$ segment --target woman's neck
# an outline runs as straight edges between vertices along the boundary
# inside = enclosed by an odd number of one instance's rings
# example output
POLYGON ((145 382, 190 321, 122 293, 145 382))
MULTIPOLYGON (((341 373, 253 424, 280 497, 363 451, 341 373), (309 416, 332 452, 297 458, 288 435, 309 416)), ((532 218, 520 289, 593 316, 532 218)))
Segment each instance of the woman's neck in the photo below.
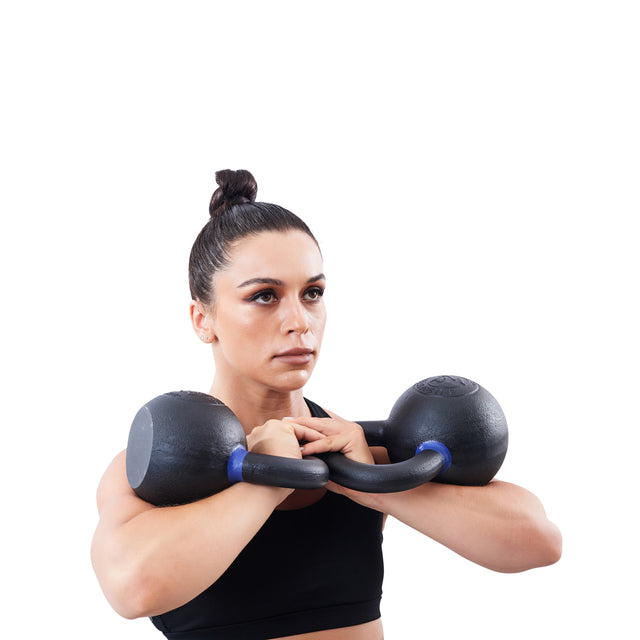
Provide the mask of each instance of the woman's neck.
POLYGON ((263 424, 270 419, 281 419, 285 417, 310 416, 310 411, 304 400, 303 389, 298 389, 291 391, 281 391, 267 388, 249 382, 243 384, 236 381, 226 383, 216 375, 210 390, 210 394, 223 402, 232 410, 243 426, 247 434, 254 428, 263 424))

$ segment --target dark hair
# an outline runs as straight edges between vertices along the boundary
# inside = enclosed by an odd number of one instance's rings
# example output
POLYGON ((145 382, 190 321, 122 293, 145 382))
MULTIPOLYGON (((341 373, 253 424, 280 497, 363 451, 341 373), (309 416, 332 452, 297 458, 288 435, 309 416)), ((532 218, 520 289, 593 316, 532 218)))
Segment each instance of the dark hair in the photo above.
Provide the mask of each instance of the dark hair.
POLYGON ((317 241, 308 227, 298 216, 277 205, 255 201, 257 193, 257 183, 250 172, 243 170, 221 170, 216 173, 216 181, 219 186, 213 194, 209 207, 210 219, 197 236, 191 251, 189 262, 189 283, 192 299, 208 304, 213 303, 212 277, 216 271, 229 265, 230 259, 230 252, 235 242, 249 235, 255 235, 265 231, 280 231, 299 230, 305 232, 317 243, 317 241))

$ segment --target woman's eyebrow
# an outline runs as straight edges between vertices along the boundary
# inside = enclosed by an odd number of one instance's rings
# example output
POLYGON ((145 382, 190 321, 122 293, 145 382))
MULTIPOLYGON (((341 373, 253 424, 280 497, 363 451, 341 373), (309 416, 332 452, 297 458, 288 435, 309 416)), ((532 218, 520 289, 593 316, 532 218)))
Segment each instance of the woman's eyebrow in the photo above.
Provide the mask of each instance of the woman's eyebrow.
MULTIPOLYGON (((283 281, 277 279, 264 277, 257 277, 248 280, 238 285, 237 288, 241 288, 257 284, 268 284, 276 286, 282 286, 284 285, 283 281)), ((325 275, 321 273, 317 275, 312 277, 307 280, 306 284, 308 284, 322 280, 326 279, 325 275)))
POLYGON ((240 288, 256 284, 269 284, 277 286, 282 286, 283 282, 279 280, 271 278, 264 278, 256 277, 258 278, 253 278, 246 281, 238 285, 237 288, 240 288))

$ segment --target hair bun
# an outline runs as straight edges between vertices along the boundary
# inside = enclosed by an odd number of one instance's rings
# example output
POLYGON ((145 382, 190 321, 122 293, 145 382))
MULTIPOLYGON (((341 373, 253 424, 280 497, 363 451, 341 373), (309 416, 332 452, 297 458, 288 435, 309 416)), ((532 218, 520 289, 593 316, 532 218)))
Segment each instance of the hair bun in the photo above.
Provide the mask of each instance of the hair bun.
POLYGON ((236 171, 227 169, 216 172, 216 181, 219 186, 213 194, 209 206, 209 212, 212 217, 221 209, 230 207, 234 205, 251 202, 255 201, 257 193, 257 184, 254 178, 250 172, 245 170, 238 170, 236 171))

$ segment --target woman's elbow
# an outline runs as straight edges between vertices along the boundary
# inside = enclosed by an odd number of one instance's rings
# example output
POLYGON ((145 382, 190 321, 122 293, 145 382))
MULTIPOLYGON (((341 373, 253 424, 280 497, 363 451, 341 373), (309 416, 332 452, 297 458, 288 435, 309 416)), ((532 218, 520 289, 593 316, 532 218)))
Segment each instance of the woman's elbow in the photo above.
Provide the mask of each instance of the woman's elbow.
POLYGON ((149 579, 140 563, 125 561, 123 554, 118 553, 113 544, 98 545, 94 543, 92 549, 91 558, 96 577, 106 599, 115 612, 126 619, 133 619, 150 616, 157 599, 156 589, 152 588, 153 581, 149 579))
POLYGON ((538 560, 537 567, 549 566, 559 561, 562 555, 562 536, 558 527, 546 519, 542 524, 537 527, 538 530, 536 535, 538 551, 538 560))
POLYGON ((104 594, 111 607, 123 618, 131 620, 156 615, 161 612, 159 604, 160 598, 157 587, 152 585, 151 581, 145 578, 143 572, 127 571, 117 577, 113 576, 101 585, 104 594))
POLYGON ((562 537, 559 529, 545 517, 522 524, 517 539, 516 547, 512 556, 512 562, 501 570, 506 573, 515 573, 552 565, 560 560, 562 553, 562 537))

